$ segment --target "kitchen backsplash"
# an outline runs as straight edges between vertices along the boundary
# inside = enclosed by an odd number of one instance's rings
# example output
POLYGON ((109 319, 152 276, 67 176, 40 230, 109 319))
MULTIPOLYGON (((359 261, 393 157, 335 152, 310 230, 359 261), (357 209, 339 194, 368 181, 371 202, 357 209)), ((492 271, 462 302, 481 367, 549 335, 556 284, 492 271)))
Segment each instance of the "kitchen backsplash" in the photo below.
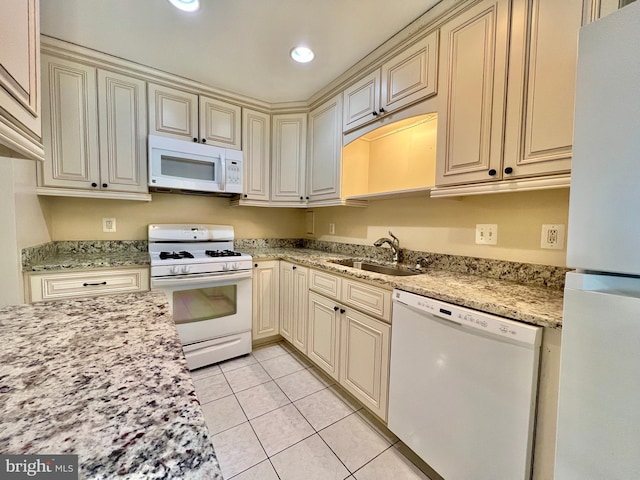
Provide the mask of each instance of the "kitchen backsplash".
MULTIPOLYGON (((553 266, 497 260, 474 257, 443 254, 400 249, 400 262, 409 266, 415 266, 419 257, 424 257, 429 268, 474 275, 526 284, 558 289, 564 288, 565 275, 570 269, 553 266)), ((56 255, 90 254, 107 252, 124 254, 147 252, 147 240, 115 241, 97 241, 57 241, 22 249, 22 262, 23 268, 56 255)), ((391 249, 367 245, 353 244, 304 239, 274 239, 238 239, 233 242, 236 249, 277 248, 305 248, 383 262, 391 262, 391 249)))

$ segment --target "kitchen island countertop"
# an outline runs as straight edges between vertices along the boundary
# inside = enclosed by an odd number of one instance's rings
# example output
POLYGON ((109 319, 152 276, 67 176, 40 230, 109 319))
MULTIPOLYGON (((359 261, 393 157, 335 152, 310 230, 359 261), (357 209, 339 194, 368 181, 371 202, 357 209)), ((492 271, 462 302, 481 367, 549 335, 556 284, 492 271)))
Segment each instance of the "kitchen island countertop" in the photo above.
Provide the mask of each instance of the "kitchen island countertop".
POLYGON ((241 248, 243 252, 252 255, 254 261, 280 259, 362 280, 369 283, 389 288, 396 288, 454 304, 539 326, 560 329, 562 321, 563 290, 550 288, 449 271, 426 268, 422 274, 411 276, 390 276, 344 266, 331 262, 355 257, 353 256, 308 249, 292 248, 241 248))
POLYGON ((217 460, 165 296, 157 291, 4 307, 0 308, 0 326, 3 347, 0 356, 0 451, 4 454, 79 454, 80 478, 95 479, 120 478, 169 479, 222 479, 217 460))

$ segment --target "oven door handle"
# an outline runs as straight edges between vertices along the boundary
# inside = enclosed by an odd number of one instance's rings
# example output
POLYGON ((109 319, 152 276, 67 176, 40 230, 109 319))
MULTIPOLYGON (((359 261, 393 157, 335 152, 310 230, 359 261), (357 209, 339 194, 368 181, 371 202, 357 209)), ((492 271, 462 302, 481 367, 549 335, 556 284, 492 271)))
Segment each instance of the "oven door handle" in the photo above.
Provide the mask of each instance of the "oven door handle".
POLYGON ((235 273, 205 274, 201 276, 196 274, 192 275, 163 277, 151 278, 151 288, 167 286, 170 287, 208 283, 219 281, 231 281, 248 279, 252 278, 252 270, 235 273))

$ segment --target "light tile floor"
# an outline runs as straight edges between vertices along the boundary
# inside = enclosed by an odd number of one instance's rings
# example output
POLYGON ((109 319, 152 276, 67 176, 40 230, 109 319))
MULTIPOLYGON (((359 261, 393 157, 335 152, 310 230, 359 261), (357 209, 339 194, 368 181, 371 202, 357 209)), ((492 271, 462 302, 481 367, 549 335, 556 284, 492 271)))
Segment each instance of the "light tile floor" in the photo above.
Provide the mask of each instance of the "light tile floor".
POLYGON ((402 480, 428 480, 429 467, 425 465, 385 427, 338 386, 285 342, 255 349, 251 354, 197 370, 192 372, 195 386, 221 467, 225 479, 244 480, 342 480, 346 479, 367 480, 387 479, 402 480))

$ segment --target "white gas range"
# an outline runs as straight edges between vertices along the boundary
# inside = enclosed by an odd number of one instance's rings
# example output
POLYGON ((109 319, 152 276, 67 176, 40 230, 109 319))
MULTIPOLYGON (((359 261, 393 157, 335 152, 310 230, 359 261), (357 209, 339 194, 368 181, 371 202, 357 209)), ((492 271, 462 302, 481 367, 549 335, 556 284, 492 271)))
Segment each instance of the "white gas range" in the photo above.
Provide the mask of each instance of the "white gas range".
POLYGON ((234 251, 234 231, 232 226, 204 224, 200 225, 184 224, 153 224, 148 227, 149 252, 151 261, 151 288, 163 291, 167 296, 190 370, 251 352, 252 294, 252 256, 234 251))

